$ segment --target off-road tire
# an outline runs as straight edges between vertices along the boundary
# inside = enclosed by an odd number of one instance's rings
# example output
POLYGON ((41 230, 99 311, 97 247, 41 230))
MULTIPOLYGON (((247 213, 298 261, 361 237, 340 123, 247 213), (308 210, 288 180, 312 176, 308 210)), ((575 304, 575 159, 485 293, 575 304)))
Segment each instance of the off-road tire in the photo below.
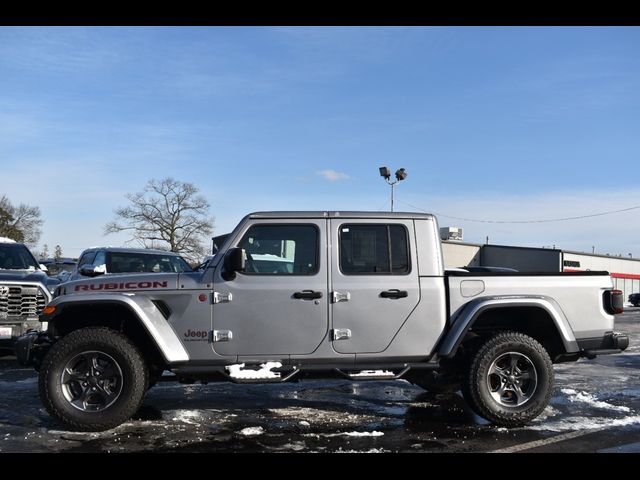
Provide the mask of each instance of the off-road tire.
POLYGON ((544 347, 534 339, 522 333, 508 331, 499 333, 487 339, 472 358, 471 362, 464 381, 462 391, 465 399, 473 411, 482 417, 498 425, 509 427, 515 427, 525 425, 539 415, 547 406, 553 392, 554 382, 554 375, 552 363, 548 353, 544 347), (524 362, 529 364, 530 374, 535 374, 535 384, 529 384, 530 392, 525 396, 526 400, 521 405, 508 405, 496 399, 496 388, 491 386, 497 376, 492 374, 490 381, 489 371, 495 371, 496 362, 508 355, 517 358, 522 358, 524 362))
POLYGON ((145 361, 135 345, 124 335, 116 331, 103 327, 89 327, 76 330, 63 337, 50 348, 43 360, 39 373, 39 391, 40 397, 48 412, 72 430, 81 431, 102 431, 116 427, 131 417, 141 405, 147 389, 149 378, 145 361), (113 402, 100 411, 84 411, 74 406, 65 396, 65 390, 69 396, 69 388, 63 385, 63 375, 69 362, 84 352, 96 352, 103 357, 112 359, 119 369, 121 379, 119 391, 113 402))

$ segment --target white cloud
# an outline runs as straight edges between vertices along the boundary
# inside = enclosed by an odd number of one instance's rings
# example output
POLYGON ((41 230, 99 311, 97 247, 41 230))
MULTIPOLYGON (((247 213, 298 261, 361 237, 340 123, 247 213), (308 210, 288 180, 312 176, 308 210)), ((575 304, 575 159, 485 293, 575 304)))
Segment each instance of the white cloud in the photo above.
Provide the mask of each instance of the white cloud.
POLYGON ((343 180, 347 180, 350 179, 350 176, 342 172, 339 172, 332 169, 326 169, 315 173, 319 175, 332 182, 343 180))

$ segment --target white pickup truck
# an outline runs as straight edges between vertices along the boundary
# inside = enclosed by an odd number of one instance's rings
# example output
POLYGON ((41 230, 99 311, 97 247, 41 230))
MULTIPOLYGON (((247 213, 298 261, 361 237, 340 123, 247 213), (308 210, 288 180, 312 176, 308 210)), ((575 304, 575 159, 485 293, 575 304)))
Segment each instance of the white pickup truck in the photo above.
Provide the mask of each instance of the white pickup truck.
POLYGON ((608 272, 543 274, 510 272, 490 273, 444 272, 437 220, 431 215, 414 213, 322 212, 263 212, 246 215, 203 270, 185 273, 108 275, 62 284, 40 318, 48 324, 48 332, 27 334, 18 341, 18 359, 39 369, 39 391, 47 411, 73 429, 104 430, 126 421, 142 403, 146 390, 158 380, 198 381, 277 382, 323 377, 357 380, 403 378, 431 390, 460 389, 475 413, 499 425, 523 425, 543 412, 554 390, 553 364, 625 350, 629 338, 614 331, 614 314, 622 312, 622 292, 614 289, 608 272))

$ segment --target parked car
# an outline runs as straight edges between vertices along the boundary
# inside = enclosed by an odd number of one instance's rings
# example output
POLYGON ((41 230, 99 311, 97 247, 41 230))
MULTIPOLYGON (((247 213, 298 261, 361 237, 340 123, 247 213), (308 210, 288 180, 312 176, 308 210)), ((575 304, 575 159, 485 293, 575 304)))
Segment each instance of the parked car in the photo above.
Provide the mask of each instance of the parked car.
POLYGON ((140 273, 180 273, 193 271, 189 264, 178 254, 174 252, 150 249, 138 249, 118 247, 94 247, 84 250, 78 260, 76 268, 67 276, 66 281, 70 281, 107 274, 140 273))
POLYGON ((629 295, 628 300, 633 306, 640 306, 640 293, 633 293, 629 295))
POLYGON ((39 264, 27 247, 23 244, 4 237, 0 237, 0 350, 13 350, 16 339, 29 330, 42 330, 42 325, 38 318, 46 304, 50 301, 55 287, 60 283, 57 279, 48 277, 44 265, 39 264))
POLYGON ((62 258, 57 260, 49 258, 50 259, 40 259, 40 263, 47 267, 47 273, 50 277, 54 277, 60 279, 61 281, 65 281, 67 276, 72 272, 77 265, 77 261, 73 259, 69 258, 62 258))

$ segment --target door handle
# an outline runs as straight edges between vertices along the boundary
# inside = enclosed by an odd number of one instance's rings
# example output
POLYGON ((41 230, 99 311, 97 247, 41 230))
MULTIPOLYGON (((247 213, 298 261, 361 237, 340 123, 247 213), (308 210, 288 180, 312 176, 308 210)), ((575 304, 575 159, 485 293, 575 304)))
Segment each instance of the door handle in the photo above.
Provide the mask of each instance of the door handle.
POLYGON ((380 297, 385 298, 394 298, 392 299, 404 298, 408 296, 408 292, 396 289, 390 289, 392 290, 383 291, 380 293, 380 297))
POLYGON ((323 294, 319 291, 307 290, 302 290, 304 291, 295 292, 293 295, 294 298, 299 299, 317 299, 322 298, 323 294))

